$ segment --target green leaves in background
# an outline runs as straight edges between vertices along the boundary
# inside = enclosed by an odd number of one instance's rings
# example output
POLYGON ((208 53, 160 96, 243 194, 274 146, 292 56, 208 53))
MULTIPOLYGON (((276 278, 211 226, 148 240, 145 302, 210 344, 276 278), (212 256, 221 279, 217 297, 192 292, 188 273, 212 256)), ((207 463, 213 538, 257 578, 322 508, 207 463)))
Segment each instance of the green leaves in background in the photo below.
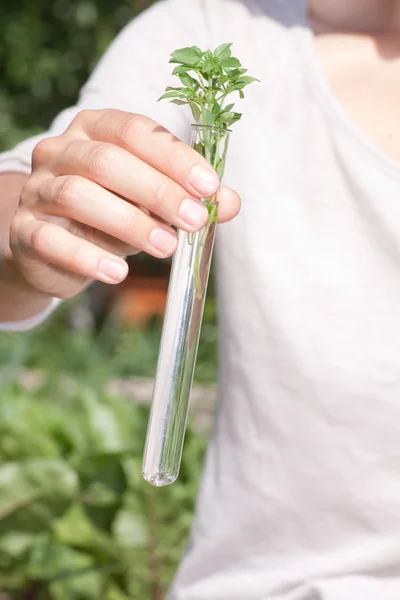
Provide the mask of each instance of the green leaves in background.
POLYGON ((63 514, 70 505, 76 494, 78 486, 78 476, 63 459, 32 458, 24 461, 3 463, 0 467, 0 538, 17 531, 33 533, 42 531, 51 526, 54 520, 63 514))
POLYGON ((187 537, 203 456, 205 441, 189 431, 181 479, 168 489, 154 489, 142 480, 140 471, 147 410, 122 400, 94 394, 92 390, 84 390, 60 402, 61 394, 49 396, 44 389, 28 397, 16 384, 4 388, 0 397, 0 588, 13 600, 19 600, 29 592, 29 598, 55 600, 155 600, 163 596, 177 566, 187 537))
POLYGON ((8 148, 28 136, 48 128, 50 121, 62 110, 76 102, 80 89, 87 79, 97 60, 124 25, 140 12, 151 4, 154 0, 43 0, 2 0, 0 7, 1 39, 0 50, 0 151, 8 148))

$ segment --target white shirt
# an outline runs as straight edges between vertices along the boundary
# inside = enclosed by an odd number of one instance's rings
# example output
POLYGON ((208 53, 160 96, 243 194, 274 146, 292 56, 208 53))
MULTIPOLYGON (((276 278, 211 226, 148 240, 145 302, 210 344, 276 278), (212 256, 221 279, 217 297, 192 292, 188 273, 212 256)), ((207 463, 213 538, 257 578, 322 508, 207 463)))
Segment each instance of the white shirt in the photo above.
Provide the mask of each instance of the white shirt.
MULTIPOLYGON (((244 208, 237 219, 219 228, 217 254, 220 333, 220 407, 207 458, 190 544, 168 598, 175 600, 400 600, 400 168, 367 140, 347 118, 326 85, 314 55, 313 38, 307 26, 302 1, 169 0, 159 4, 131 24, 114 43, 83 90, 78 105, 59 116, 49 134, 62 131, 75 113, 85 107, 116 107, 149 115, 188 140, 190 116, 179 107, 155 101, 169 79, 168 53, 179 47, 194 44, 208 48, 232 40, 235 54, 262 83, 250 87, 240 109, 245 115, 232 134, 225 183, 241 193, 244 208)), ((1 157, 1 170, 29 170, 34 137, 1 157)))

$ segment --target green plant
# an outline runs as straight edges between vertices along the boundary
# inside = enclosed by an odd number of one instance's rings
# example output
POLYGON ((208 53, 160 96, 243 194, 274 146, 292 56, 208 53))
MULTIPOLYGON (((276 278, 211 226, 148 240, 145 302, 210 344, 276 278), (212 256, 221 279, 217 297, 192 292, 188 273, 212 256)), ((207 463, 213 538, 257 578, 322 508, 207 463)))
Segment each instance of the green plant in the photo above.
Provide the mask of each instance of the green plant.
MULTIPOLYGON (((196 124, 221 129, 226 129, 241 118, 241 114, 233 111, 234 103, 225 106, 226 97, 235 92, 239 92, 240 97, 244 98, 243 89, 249 84, 258 80, 247 75, 247 69, 243 68, 239 60, 231 55, 232 43, 224 43, 214 50, 203 51, 196 46, 184 48, 175 51, 171 54, 170 63, 178 65, 173 69, 172 74, 178 76, 182 84, 182 87, 167 87, 166 92, 159 99, 169 99, 174 103, 180 105, 189 104, 196 124)), ((202 154, 211 162, 212 148, 206 146, 202 154)), ((217 161, 214 165, 218 173, 223 166, 217 161)))
MULTIPOLYGON (((234 103, 225 104, 231 94, 238 92, 240 98, 244 98, 243 88, 258 80, 247 75, 247 69, 243 68, 239 60, 232 56, 231 43, 223 43, 213 51, 209 50, 203 51, 197 46, 188 47, 176 50, 171 54, 170 63, 176 65, 171 73, 178 77, 182 85, 178 87, 169 86, 159 100, 167 99, 176 104, 189 106, 197 126, 196 139, 193 147, 210 163, 221 179, 224 173, 227 150, 229 127, 240 119, 242 115, 234 110, 234 103)), ((208 212, 208 221, 198 241, 195 234, 188 234, 189 244, 196 244, 196 250, 194 268, 194 280, 197 299, 201 299, 204 293, 200 275, 200 258, 203 247, 208 237, 210 229, 217 220, 218 205, 215 193, 212 197, 203 199, 208 212)))
MULTIPOLYGON (((153 376, 157 357, 160 329, 156 322, 150 331, 121 330, 111 314, 99 333, 91 329, 75 331, 69 327, 71 316, 80 300, 64 304, 47 323, 35 330, 21 334, 0 334, 0 521, 0 591, 7 592, 11 600, 161 600, 176 569, 186 541, 202 465, 206 439, 188 429, 180 479, 174 486, 157 490, 145 483, 141 476, 141 465, 148 408, 106 395, 103 390, 108 379, 129 376, 153 376), (29 393, 17 383, 22 365, 40 374, 43 381, 39 390, 34 386, 29 393)), ((215 350, 216 342, 215 303, 212 297, 207 300, 203 343, 200 347, 199 376, 202 381, 214 381, 216 365, 215 350)))
POLYGON ((154 0, 41 0, 1 0, 0 5, 1 39, 0 50, 0 151, 4 150, 34 134, 47 129, 52 119, 62 110, 76 102, 80 89, 87 79, 98 59, 119 31, 137 14, 152 4, 154 0))
POLYGON ((164 490, 155 490, 143 482, 140 471, 144 432, 147 419, 147 409, 85 389, 67 399, 55 400, 64 397, 60 388, 54 397, 42 390, 28 396, 17 384, 8 384, 0 394, 0 590, 8 594, 10 599, 57 600, 161 600, 177 566, 188 533, 205 444, 204 440, 190 432, 187 439, 181 479, 176 485, 164 490))

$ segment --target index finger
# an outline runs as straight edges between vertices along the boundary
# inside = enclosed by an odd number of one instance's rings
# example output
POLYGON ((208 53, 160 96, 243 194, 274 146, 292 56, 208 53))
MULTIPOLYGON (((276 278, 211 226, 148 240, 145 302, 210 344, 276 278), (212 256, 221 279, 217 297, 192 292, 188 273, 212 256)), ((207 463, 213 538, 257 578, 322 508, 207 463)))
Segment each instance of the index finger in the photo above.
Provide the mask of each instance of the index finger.
POLYGON ((106 111, 98 110, 85 111, 76 117, 74 122, 93 140, 112 143, 127 150, 179 184, 190 193, 200 198, 212 196, 217 190, 220 184, 218 175, 208 162, 196 151, 177 138, 169 131, 153 120, 143 115, 130 113, 115 109, 111 109, 106 111))

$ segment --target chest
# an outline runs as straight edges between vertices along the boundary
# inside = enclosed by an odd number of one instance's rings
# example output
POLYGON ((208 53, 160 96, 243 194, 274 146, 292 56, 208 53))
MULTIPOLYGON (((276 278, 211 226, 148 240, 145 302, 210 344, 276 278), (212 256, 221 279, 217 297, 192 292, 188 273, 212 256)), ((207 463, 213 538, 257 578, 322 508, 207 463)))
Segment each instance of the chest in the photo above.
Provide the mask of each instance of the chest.
POLYGON ((396 49, 396 41, 391 47, 384 46, 377 40, 341 34, 315 36, 315 48, 318 60, 331 90, 344 111, 358 129, 383 152, 395 161, 400 162, 400 49, 396 49))

